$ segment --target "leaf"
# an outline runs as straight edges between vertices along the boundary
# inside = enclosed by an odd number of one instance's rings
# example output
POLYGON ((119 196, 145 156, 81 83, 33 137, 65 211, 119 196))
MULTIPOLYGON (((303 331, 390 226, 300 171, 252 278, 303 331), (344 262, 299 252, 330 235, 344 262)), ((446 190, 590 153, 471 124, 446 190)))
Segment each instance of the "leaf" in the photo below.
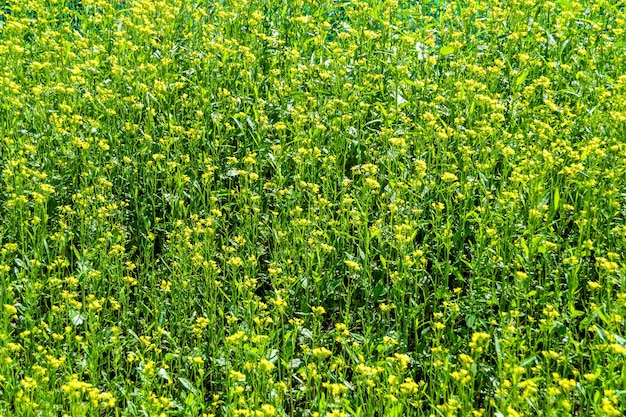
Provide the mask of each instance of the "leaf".
POLYGON ((558 321, 555 321, 552 326, 552 329, 557 335, 562 336, 566 333, 568 329, 567 328, 564 324, 558 321))
POLYGON ((397 402, 396 404, 385 413, 385 417, 399 417, 403 415, 403 403, 401 402, 397 402))
POLYGON ((572 318, 580 317, 585 315, 584 311, 576 310, 572 302, 569 305, 570 314, 572 318))
POLYGON ((517 75, 515 82, 515 86, 518 87, 522 84, 523 84, 527 77, 529 72, 527 69, 526 71, 522 72, 518 77, 517 75))
POLYGON ((527 245, 526 241, 524 238, 520 238, 520 245, 522 248, 524 252, 525 258, 529 258, 529 249, 527 245))
POLYGON ((527 358, 523 361, 520 364, 521 367, 525 367, 531 364, 531 363, 535 363, 538 357, 538 355, 533 355, 527 358))
POLYGON ((195 395, 198 395, 198 391, 197 390, 190 381, 182 377, 179 377, 178 379, 185 389, 195 395))
POLYGON ((79 326, 83 324, 85 319, 85 317, 75 310, 70 310, 69 315, 70 320, 74 326, 79 326))
POLYGON ((555 212, 558 209, 560 201, 560 193, 558 188, 557 188, 554 193, 553 203, 555 212))
POLYGON ((373 295, 373 300, 376 302, 380 302, 384 301, 384 297, 387 293, 388 292, 388 288, 382 282, 378 282, 374 287, 372 291, 373 295))
POLYGON ((450 266, 450 271, 458 280, 462 282, 465 281, 465 280, 459 269, 453 266, 450 266))
POLYGON ((602 342, 606 342, 607 339, 606 334, 603 329, 596 325, 595 328, 596 332, 601 340, 602 342))
POLYGON ((497 356, 500 361, 502 360, 502 352, 500 343, 498 337, 494 335, 494 343, 497 356))
POLYGON ((271 349, 266 356, 267 360, 271 363, 274 364, 278 361, 279 355, 278 356, 279 351, 276 349, 271 349))
POLYGON ((158 372, 157 371, 157 375, 163 379, 168 380, 166 381, 171 381, 171 378, 167 371, 163 368, 160 368, 158 372))
POLYGON ((440 49, 440 54, 443 56, 447 56, 452 54, 455 52, 455 48, 451 46, 442 46, 440 49))
POLYGON ((570 0, 561 0, 557 1, 557 3, 563 10, 567 11, 571 11, 573 7, 572 6, 572 1, 570 0))
POLYGON ((617 334, 613 334, 613 337, 616 343, 620 344, 622 346, 626 347, 626 339, 625 339, 617 334))
POLYGON ((191 393, 185 398, 185 403, 188 407, 192 407, 194 405, 195 399, 195 395, 191 393))
POLYGON ((467 113, 468 117, 470 117, 474 111, 476 106, 475 102, 473 99, 470 105, 467 113))
POLYGON ((310 330, 306 328, 302 328, 300 331, 300 337, 306 340, 312 340, 313 338, 313 334, 310 330))
POLYGON ((579 325, 579 329, 587 329, 593 322, 598 316, 597 313, 593 313, 592 315, 584 318, 579 325))

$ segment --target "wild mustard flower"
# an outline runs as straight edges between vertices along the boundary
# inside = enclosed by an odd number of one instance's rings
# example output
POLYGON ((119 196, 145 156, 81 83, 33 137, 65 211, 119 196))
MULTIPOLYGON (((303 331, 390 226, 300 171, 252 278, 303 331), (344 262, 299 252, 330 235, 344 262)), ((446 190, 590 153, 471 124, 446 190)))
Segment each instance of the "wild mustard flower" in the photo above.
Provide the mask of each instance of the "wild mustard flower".
POLYGON ((132 414, 124 393, 133 392, 133 407, 151 415, 166 415, 175 404, 196 415, 274 416, 289 411, 315 416, 353 414, 401 414, 417 408, 445 415, 530 415, 538 409, 569 415, 575 409, 622 416, 619 378, 626 296, 621 287, 625 229, 622 224, 625 149, 619 139, 626 116, 622 10, 600 2, 468 4, 389 2, 318 3, 232 2, 203 7, 201 1, 69 1, 12 3, 0 11, 0 59, 8 70, 0 76, 0 89, 12 116, 0 125, 0 382, 14 387, 0 415, 43 413, 49 403, 68 415, 101 413, 113 406, 132 414), (566 358, 582 348, 587 360, 576 370, 566 358), (215 393, 207 397, 207 380, 224 382, 215 393), (577 383, 600 395, 581 397, 577 383))

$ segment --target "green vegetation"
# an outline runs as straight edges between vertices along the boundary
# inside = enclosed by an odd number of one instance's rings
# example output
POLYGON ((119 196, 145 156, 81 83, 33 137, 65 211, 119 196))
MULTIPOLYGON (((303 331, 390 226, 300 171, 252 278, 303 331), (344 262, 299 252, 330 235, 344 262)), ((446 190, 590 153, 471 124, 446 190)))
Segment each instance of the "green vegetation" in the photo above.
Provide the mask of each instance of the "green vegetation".
POLYGON ((0 287, 0 416, 239 416, 243 417, 558 416, 620 416, 626 413, 626 20, 624 1, 451 1, 105 0, 20 0, 0 6, 0 287))

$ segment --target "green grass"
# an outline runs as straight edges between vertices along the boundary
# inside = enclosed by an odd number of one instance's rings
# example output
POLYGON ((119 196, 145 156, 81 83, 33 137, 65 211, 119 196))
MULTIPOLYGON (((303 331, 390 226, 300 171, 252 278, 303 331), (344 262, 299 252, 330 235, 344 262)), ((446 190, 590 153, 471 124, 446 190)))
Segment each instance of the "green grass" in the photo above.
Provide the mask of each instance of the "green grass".
POLYGON ((0 416, 258 416, 622 416, 626 411, 626 221, 626 21, 624 1, 401 1, 183 1, 25 0, 0 6, 0 215, 0 416))

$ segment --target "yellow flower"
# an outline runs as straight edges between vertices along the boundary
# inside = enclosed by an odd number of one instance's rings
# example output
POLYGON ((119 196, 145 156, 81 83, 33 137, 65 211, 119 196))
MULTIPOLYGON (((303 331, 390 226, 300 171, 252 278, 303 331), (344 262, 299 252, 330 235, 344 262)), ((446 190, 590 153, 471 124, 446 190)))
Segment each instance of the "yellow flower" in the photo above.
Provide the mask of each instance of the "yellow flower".
POLYGON ((361 269, 360 265, 358 263, 351 260, 346 259, 344 262, 349 269, 355 272, 359 272, 361 269))
POLYGON ((381 187, 380 186, 379 182, 372 178, 366 178, 364 181, 366 186, 373 189, 377 189, 381 187))
POLYGON ((326 310, 321 306, 312 306, 311 309, 315 316, 321 316, 325 314, 326 312, 326 310))
POLYGON ((317 348, 313 348, 311 351, 312 355, 319 358, 323 358, 327 357, 332 356, 332 351, 331 351, 325 347, 319 347, 317 348))
POLYGON ((274 369, 275 367, 275 365, 265 359, 263 359, 259 362, 258 367, 261 371, 270 371, 274 369))
POLYGON ((13 315, 17 313, 17 308, 12 305, 6 304, 4 304, 4 309, 6 310, 9 315, 13 315))
POLYGON ((591 291, 594 291, 600 288, 601 286, 601 284, 595 281, 588 281, 587 285, 591 291))
POLYGON ((454 174, 449 172, 445 172, 441 177, 442 181, 447 182, 453 182, 458 180, 458 177, 454 174))

